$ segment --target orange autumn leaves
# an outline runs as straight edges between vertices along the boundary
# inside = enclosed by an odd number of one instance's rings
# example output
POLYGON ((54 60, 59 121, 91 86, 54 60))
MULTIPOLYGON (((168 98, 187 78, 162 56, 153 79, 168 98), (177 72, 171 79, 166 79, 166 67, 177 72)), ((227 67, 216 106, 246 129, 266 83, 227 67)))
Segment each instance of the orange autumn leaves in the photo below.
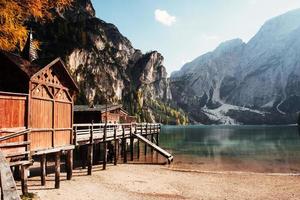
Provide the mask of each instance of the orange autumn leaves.
POLYGON ((17 48, 22 48, 26 42, 28 31, 24 23, 31 18, 43 22, 47 20, 51 20, 53 17, 51 13, 51 9, 62 9, 68 6, 70 6, 73 0, 0 0, 0 49, 9 51, 13 51, 17 48))

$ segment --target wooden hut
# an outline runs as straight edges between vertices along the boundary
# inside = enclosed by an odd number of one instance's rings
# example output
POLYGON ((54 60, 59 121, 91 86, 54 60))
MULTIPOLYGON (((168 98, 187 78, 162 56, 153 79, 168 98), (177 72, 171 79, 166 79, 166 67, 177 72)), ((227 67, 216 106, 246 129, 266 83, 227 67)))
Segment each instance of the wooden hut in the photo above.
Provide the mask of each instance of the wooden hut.
POLYGON ((108 123, 131 123, 136 122, 136 118, 132 116, 129 115, 127 111, 123 109, 122 105, 118 104, 120 105, 95 105, 91 106, 85 105, 75 105, 74 110, 74 123, 78 124, 79 123, 92 123, 90 122, 99 123, 103 123, 107 121, 108 123), (107 116, 107 120, 106 119, 107 116))
POLYGON ((31 62, 17 55, 0 50, 0 64, 1 62, 0 72, 0 136, 2 136, 0 142, 0 148, 12 162, 14 157, 18 158, 25 153, 27 157, 44 155, 50 153, 60 152, 64 150, 70 151, 70 157, 72 157, 73 141, 73 100, 75 93, 79 90, 60 57, 53 60, 45 59, 41 59, 31 62), (15 132, 17 137, 6 139, 5 137, 11 136, 15 132), (23 134, 17 134, 22 132, 22 130, 30 130, 23 134))
POLYGON ((31 129, 30 137, 31 145, 31 150, 35 151, 64 146, 72 144, 73 104, 73 100, 75 93, 78 89, 75 83, 66 69, 62 60, 58 58, 49 63, 46 59, 36 61, 32 63, 16 55, 1 51, 0 56, 1 65, 0 72, 0 91, 2 91, 0 100, 3 105, 0 110, 0 128, 7 128, 26 127, 31 129))

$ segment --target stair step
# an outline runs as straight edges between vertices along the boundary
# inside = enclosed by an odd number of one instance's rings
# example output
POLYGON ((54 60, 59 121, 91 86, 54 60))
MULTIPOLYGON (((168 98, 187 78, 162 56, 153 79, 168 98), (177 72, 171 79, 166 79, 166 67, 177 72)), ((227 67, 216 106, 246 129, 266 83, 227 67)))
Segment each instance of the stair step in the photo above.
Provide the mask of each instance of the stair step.
POLYGON ((28 141, 24 141, 26 142, 16 142, 10 143, 0 144, 0 148, 14 147, 18 147, 23 146, 30 144, 30 142, 28 141))
POLYGON ((27 155, 31 152, 29 151, 25 151, 23 152, 19 153, 21 152, 16 153, 12 153, 8 154, 5 155, 6 158, 12 157, 16 157, 20 156, 27 155))
POLYGON ((33 161, 25 160, 24 161, 20 161, 12 162, 9 163, 11 167, 12 166, 27 165, 32 165, 33 161))

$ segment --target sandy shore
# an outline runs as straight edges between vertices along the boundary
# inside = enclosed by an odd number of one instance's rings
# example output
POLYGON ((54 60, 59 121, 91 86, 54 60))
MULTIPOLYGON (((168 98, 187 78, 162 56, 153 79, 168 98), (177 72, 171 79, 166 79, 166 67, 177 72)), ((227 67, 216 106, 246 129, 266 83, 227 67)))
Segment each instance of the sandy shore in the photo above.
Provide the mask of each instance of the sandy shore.
POLYGON ((177 170, 171 167, 158 165, 137 165, 127 164, 129 165, 108 166, 108 170, 102 171, 100 166, 94 167, 92 176, 86 176, 86 170, 75 170, 73 179, 67 182, 64 172, 62 177, 61 188, 54 190, 54 178, 53 174, 47 175, 47 186, 41 187, 39 177, 29 178, 30 192, 36 193, 41 200, 81 200, 85 199, 90 200, 95 199, 113 199, 122 200, 128 199, 132 200, 149 199, 230 199, 238 200, 243 199, 300 199, 300 176, 270 175, 256 173, 205 172, 192 172, 188 170, 177 170))

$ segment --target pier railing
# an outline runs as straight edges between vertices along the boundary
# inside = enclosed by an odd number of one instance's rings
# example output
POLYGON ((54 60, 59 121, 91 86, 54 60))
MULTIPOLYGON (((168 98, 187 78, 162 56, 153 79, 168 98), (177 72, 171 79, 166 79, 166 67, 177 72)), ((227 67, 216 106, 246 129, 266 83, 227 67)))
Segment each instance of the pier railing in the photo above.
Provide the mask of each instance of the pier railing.
POLYGON ((115 139, 115 137, 120 138, 130 138, 133 134, 150 135, 155 134, 159 134, 160 130, 161 124, 155 123, 131 123, 115 124, 107 123, 109 124, 101 123, 92 123, 88 124, 73 124, 74 136, 74 144, 77 145, 87 144, 93 141, 101 142, 106 141, 110 141, 115 139))

